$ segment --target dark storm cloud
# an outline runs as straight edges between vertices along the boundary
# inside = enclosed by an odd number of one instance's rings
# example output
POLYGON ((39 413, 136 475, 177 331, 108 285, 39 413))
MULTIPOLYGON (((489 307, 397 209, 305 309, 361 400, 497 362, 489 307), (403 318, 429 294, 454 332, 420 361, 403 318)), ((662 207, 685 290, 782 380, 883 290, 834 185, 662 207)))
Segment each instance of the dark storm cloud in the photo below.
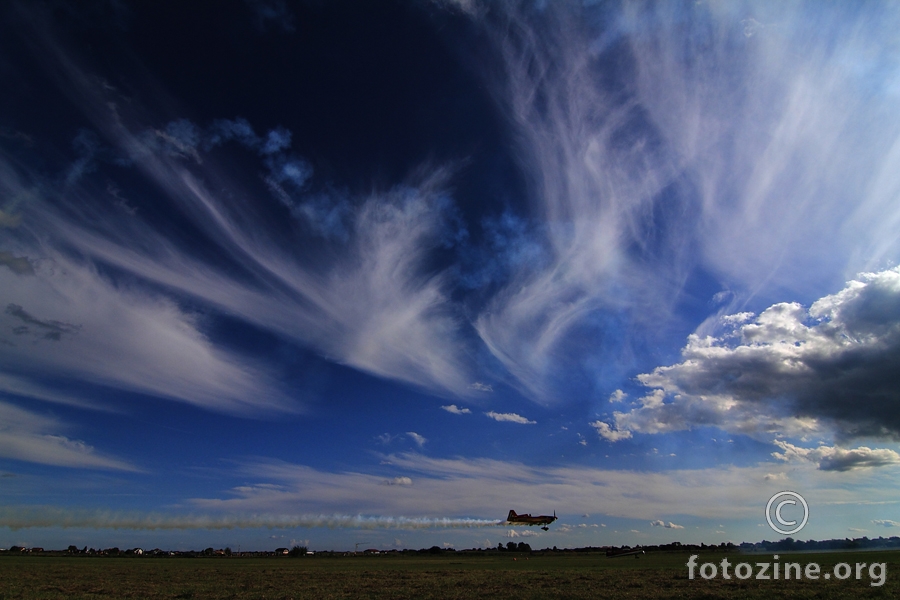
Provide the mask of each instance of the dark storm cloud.
MULTIPOLYGON (((716 336, 692 336, 682 352, 684 362, 637 376, 640 383, 656 390, 638 401, 641 405, 628 412, 615 412, 615 422, 619 430, 654 433, 711 425, 731 431, 753 434, 831 432, 838 440, 862 437, 900 438, 900 269, 864 274, 836 294, 819 299, 808 310, 797 304, 776 304, 758 315, 744 313, 721 318, 723 332, 716 336)), ((853 456, 832 459, 831 468, 838 469, 853 456)))

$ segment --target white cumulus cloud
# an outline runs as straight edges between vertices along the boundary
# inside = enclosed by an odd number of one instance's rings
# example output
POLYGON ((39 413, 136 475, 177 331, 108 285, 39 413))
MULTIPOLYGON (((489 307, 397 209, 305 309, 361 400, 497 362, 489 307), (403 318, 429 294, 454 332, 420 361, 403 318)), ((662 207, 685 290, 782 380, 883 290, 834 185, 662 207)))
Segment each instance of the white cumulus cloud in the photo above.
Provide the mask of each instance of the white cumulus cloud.
POLYGON ((810 433, 831 433, 841 439, 868 436, 900 439, 900 388, 895 377, 900 364, 900 268, 874 273, 863 273, 837 293, 820 298, 808 309, 796 303, 777 303, 756 316, 720 319, 717 335, 691 335, 682 351, 682 362, 639 375, 637 379, 651 390, 633 410, 613 413, 617 429, 647 433, 659 433, 712 425, 728 431, 763 437, 778 434, 800 437, 810 433))
POLYGON ((844 471, 855 469, 900 465, 900 454, 890 449, 872 449, 865 446, 851 449, 821 445, 815 448, 804 448, 779 440, 774 440, 774 444, 783 450, 780 452, 773 452, 772 455, 776 458, 783 461, 804 460, 816 463, 821 470, 844 471))
POLYGON ((878 526, 889 528, 896 527, 900 527, 900 522, 892 520, 872 520, 872 523, 878 526))
POLYGON ((597 430, 597 432, 602 438, 612 442, 618 441, 624 439, 629 439, 632 437, 632 433, 626 430, 620 431, 611 428, 609 424, 608 424, 599 420, 589 424, 597 430))
POLYGON ((508 422, 522 424, 535 424, 536 422, 515 413, 498 413, 493 411, 485 412, 485 416, 500 422, 508 422))

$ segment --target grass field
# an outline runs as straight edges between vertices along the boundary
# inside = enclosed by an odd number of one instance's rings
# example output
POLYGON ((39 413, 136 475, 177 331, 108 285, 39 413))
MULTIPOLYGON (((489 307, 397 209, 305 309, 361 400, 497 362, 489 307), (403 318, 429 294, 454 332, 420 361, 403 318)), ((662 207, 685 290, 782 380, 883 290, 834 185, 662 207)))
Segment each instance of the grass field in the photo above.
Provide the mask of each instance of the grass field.
MULTIPOLYGON (((341 558, 196 558, 192 559, 146 558, 0 556, 0 599, 195 598, 237 599, 330 598, 390 598, 394 599, 461 598, 715 598, 736 599, 807 598, 824 599, 900 597, 900 552, 780 554, 780 562, 818 563, 826 573, 837 563, 886 563, 886 580, 881 587, 870 587, 871 580, 864 574, 861 579, 802 581, 738 579, 688 579, 687 553, 651 553, 636 560, 630 557, 609 559, 599 554, 575 554, 513 555, 374 556, 341 558)), ((726 556, 731 563, 772 561, 772 555, 713 554, 701 554, 698 563, 719 562, 726 556)))

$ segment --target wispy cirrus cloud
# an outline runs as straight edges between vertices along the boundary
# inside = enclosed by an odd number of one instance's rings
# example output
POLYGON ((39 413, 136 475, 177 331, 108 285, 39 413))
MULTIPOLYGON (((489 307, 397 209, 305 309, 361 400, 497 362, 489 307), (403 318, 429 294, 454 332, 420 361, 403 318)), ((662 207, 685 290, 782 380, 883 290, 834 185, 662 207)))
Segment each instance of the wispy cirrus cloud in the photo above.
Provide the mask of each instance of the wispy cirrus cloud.
MULTIPOLYGON (((391 477, 410 477, 414 486, 384 486, 385 476, 359 472, 326 472, 303 465, 277 461, 251 462, 241 467, 249 479, 259 484, 228 491, 218 498, 198 498, 191 501, 200 511, 283 515, 283 511, 320 511, 323 505, 351 513, 409 515, 464 515, 485 518, 496 515, 498 520, 504 517, 512 498, 520 506, 554 507, 564 495, 566 499, 565 513, 596 514, 653 521, 660 515, 672 515, 672 507, 677 505, 679 514, 707 518, 758 519, 760 502, 783 487, 783 481, 766 480, 773 463, 742 467, 733 466, 695 470, 685 469, 657 472, 571 467, 552 467, 483 458, 437 458, 414 453, 389 455, 391 477)), ((809 483, 807 500, 823 507, 838 503, 845 512, 855 503, 894 499, 893 491, 883 487, 884 477, 873 470, 859 470, 841 473, 819 471, 809 462, 794 465, 794 476, 809 483), (805 479, 811 473, 820 473, 821 477, 805 479)))
POLYGON ((122 269, 140 278, 190 296, 261 327, 269 329, 365 371, 447 393, 468 394, 466 366, 459 345, 437 343, 458 338, 458 316, 446 300, 444 277, 425 272, 423 262, 429 249, 440 243, 443 195, 440 186, 444 176, 440 170, 414 187, 402 187, 366 199, 355 214, 352 241, 341 250, 333 249, 330 264, 304 263, 289 250, 258 235, 250 215, 228 214, 228 208, 191 173, 169 159, 156 158, 163 173, 155 177, 165 193, 196 217, 198 223, 244 273, 241 279, 182 250, 161 231, 109 218, 108 228, 125 228, 128 237, 108 230, 104 236, 78 227, 68 219, 55 221, 58 235, 92 258, 122 269))
MULTIPOLYGON (((274 409, 292 406, 264 368, 209 340, 203 321, 225 314, 348 366, 447 396, 472 396, 488 390, 475 380, 474 350, 483 342, 522 393, 539 402, 560 401, 572 370, 592 379, 592 365, 610 363, 612 372, 634 359, 633 347, 658 334, 690 276, 707 277, 734 291, 726 309, 785 290, 807 295, 815 284, 833 281, 851 268, 897 258, 896 160, 900 147, 891 71, 873 79, 897 16, 878 9, 880 20, 841 10, 820 14, 813 4, 787 7, 629 5, 615 8, 558 2, 544 7, 515 3, 463 4, 500 61, 488 61, 492 93, 507 121, 526 183, 528 205, 482 223, 487 237, 501 244, 508 277, 471 305, 441 253, 463 236, 448 191, 454 171, 446 165, 424 165, 419 172, 366 194, 332 191, 291 148, 296 133, 278 125, 262 131, 245 119, 228 114, 203 124, 142 109, 83 67, 38 18, 24 19, 34 30, 27 43, 95 131, 79 130, 68 167, 52 178, 7 158, 0 165, 3 212, 14 245, 0 255, 6 276, 34 275, 33 294, 4 300, 5 318, 79 326, 55 341, 90 350, 104 329, 89 309, 63 306, 88 300, 75 292, 96 286, 110 305, 136 307, 130 321, 113 310, 120 333, 108 349, 119 368, 97 366, 53 348, 30 354, 33 372, 61 372, 227 411, 262 403, 274 409), (154 216, 136 206, 124 211, 100 201, 92 177, 102 160, 128 170, 151 199, 154 216), (165 343, 133 349, 125 341, 159 318, 167 340, 197 352, 184 365, 166 363, 165 343), (128 365, 164 365, 160 384, 128 365), (66 299, 43 307, 34 298, 40 286, 66 299), (237 149, 248 169, 235 169, 219 155, 237 149), (817 35, 808 30, 808 15, 819 15, 817 35), (748 30, 746 12, 760 10, 748 30), (39 266, 65 265, 66 273, 39 266)), ((769 427, 744 403, 735 411, 707 396, 692 415, 667 414, 672 403, 651 391, 627 422, 594 426, 607 439, 635 431, 674 431, 704 419, 727 420, 743 431, 769 427)), ((281 2, 254 2, 260 19, 290 20, 281 2)), ((789 422, 791 432, 816 431, 818 414, 789 422)))
POLYGON ((505 67, 499 97, 519 138, 523 140, 518 154, 525 170, 532 175, 532 218, 548 224, 543 233, 543 261, 523 263, 513 274, 511 283, 491 299, 485 311, 476 319, 475 326, 484 343, 514 377, 514 381, 527 396, 545 403, 557 399, 554 377, 562 366, 565 351, 559 346, 577 325, 585 323, 589 316, 608 310, 618 312, 621 308, 613 291, 624 257, 622 250, 630 211, 639 211, 649 200, 656 187, 648 173, 628 173, 619 162, 624 157, 608 151, 607 140, 629 121, 627 113, 590 85, 591 69, 574 41, 586 33, 576 25, 578 18, 556 8, 541 16, 520 14, 514 9, 498 18, 503 29, 490 34, 498 40, 505 67), (617 189, 637 182, 637 178, 644 182, 635 196, 617 189), (569 40, 558 39, 564 29, 569 40), (608 113, 601 123, 599 112, 608 113))
POLYGON ((16 256, 9 252, 0 252, 0 265, 5 266, 17 275, 26 275, 34 273, 33 265, 31 263, 26 257, 16 256))
POLYGON ((685 6, 665 3, 627 5, 616 31, 629 46, 638 74, 636 93, 680 171, 686 174, 697 193, 700 227, 696 235, 705 265, 742 290, 771 297, 771 291, 792 291, 803 295, 897 258, 897 238, 889 232, 900 222, 900 211, 893 199, 900 188, 900 176, 894 166, 900 156, 900 128, 898 124, 896 59, 884 45, 900 22, 900 15, 886 7, 826 7, 810 2, 762 6, 748 3, 685 6))
POLYGON ((97 399, 92 399, 86 394, 74 392, 64 386, 52 386, 34 381, 32 377, 14 375, 7 373, 0 372, 0 388, 6 395, 34 400, 104 411, 114 411, 118 408, 97 399))
POLYGON ((492 385, 479 382, 474 382, 469 387, 474 390, 482 392, 494 392, 492 385))
MULTIPOLYGON (((7 308, 0 316, 0 334, 6 342, 0 346, 6 373, 18 381, 47 374, 85 380, 93 383, 185 401, 209 408, 240 413, 251 407, 296 411, 277 388, 263 366, 214 346, 199 329, 199 319, 165 296, 117 286, 91 266, 44 247, 41 266, 32 276, 24 277, 0 271, 1 297, 7 308)), ((21 384, 3 389, 14 394, 21 389, 21 384)), ((0 383, 10 382, 10 378, 0 378, 0 383)))
POLYGON ((419 448, 423 447, 427 440, 425 437, 415 432, 410 431, 405 433, 419 448))
POLYGON ((605 342, 581 348, 599 364, 620 364, 631 356, 627 347, 649 337, 673 308, 691 272, 710 273, 732 292, 732 308, 755 297, 771 298, 787 293, 804 297, 853 273, 897 259, 900 248, 893 232, 900 220, 895 198, 900 182, 895 166, 900 155, 900 130, 896 94, 899 79, 885 50, 898 24, 897 11, 874 9, 877 16, 853 7, 825 8, 811 2, 787 5, 631 3, 618 8, 567 1, 544 6, 508 2, 488 4, 475 18, 503 60, 491 76, 491 86, 518 140, 518 156, 530 179, 530 217, 545 226, 536 230, 544 257, 515 269, 509 285, 494 296, 474 323, 479 334, 525 394, 544 403, 558 399, 559 378, 580 355, 567 355, 585 332, 605 342))
POLYGON ((66 427, 56 419, 29 411, 5 402, 0 402, 0 458, 16 460, 47 465, 73 468, 130 471, 140 470, 128 462, 100 452, 85 442, 67 437, 59 434, 66 427))
POLYGON ((204 334, 204 321, 221 312, 306 347, 331 359, 381 377, 402 381, 443 395, 469 396, 470 366, 461 338, 462 313, 450 303, 447 276, 431 267, 431 254, 452 238, 448 217, 453 208, 444 189, 451 170, 440 166, 412 174, 407 182, 365 196, 328 198, 303 194, 312 168, 290 152, 291 132, 279 126, 261 135, 244 119, 222 119, 205 128, 183 118, 150 129, 151 116, 118 101, 116 90, 84 71, 35 19, 32 40, 66 92, 96 128, 95 142, 120 166, 137 174, 155 197, 164 219, 154 222, 138 205, 125 212, 96 199, 88 168, 67 179, 64 202, 53 180, 10 161, 0 160, 0 186, 16 203, 15 245, 1 277, 22 275, 25 264, 42 264, 33 277, 19 278, 0 295, 8 319, 30 315, 44 323, 67 323, 80 329, 56 346, 0 349, 35 374, 57 372, 95 382, 188 401, 210 408, 238 411, 249 406, 297 410, 297 400, 288 401, 263 367, 215 343, 204 334), (252 150, 265 167, 264 182, 274 199, 290 212, 297 223, 274 235, 279 206, 236 200, 253 194, 238 191, 258 176, 236 182, 210 153, 231 141, 252 150), (200 241, 216 251, 196 252, 200 241), (166 210, 180 226, 166 225, 166 210), (183 307, 199 305, 205 317, 183 307), (186 226, 197 240, 181 235, 186 226))
MULTIPOLYGON (((753 522, 759 519, 760 502, 783 487, 783 481, 770 481, 765 477, 772 463, 743 467, 724 467, 655 472, 577 467, 553 467, 482 458, 438 458, 411 453, 388 455, 376 474, 359 470, 331 472, 299 464, 272 460, 257 460, 237 465, 237 470, 249 483, 223 490, 221 494, 185 499, 176 511, 75 510, 58 507, 3 507, 0 513, 3 522, 14 527, 72 527, 136 529, 169 529, 261 527, 387 528, 406 529, 493 527, 500 525, 513 498, 516 505, 553 507, 565 496, 565 511, 574 514, 602 514, 612 518, 653 522, 677 506, 679 515, 753 522)), ((896 485, 885 486, 884 478, 873 471, 861 470, 843 473, 817 471, 809 462, 797 464, 792 470, 797 479, 807 481, 804 498, 820 507, 820 514, 846 518, 872 503, 896 503, 896 485), (808 479, 812 471, 822 476, 808 479)), ((550 534, 605 527, 584 524, 553 529, 550 534)), ((659 529, 678 529, 676 523, 660 521, 659 529)))

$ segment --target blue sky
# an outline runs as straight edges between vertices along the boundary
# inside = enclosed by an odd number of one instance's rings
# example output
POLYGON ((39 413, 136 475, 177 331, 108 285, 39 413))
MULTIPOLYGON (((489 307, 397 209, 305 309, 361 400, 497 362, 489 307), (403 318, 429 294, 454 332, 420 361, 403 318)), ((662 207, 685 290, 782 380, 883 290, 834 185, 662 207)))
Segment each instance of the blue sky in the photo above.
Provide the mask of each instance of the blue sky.
POLYGON ((331 2, 249 1, 162 7, 152 2, 12 2, 0 11, 0 336, 0 545, 264 549, 301 543, 316 549, 495 546, 513 539, 538 547, 679 542, 755 541, 780 537, 765 526, 764 507, 771 494, 788 488, 805 496, 812 512, 801 539, 893 535, 900 531, 897 478, 900 455, 900 49, 896 41, 900 10, 883 3, 331 2), (549 532, 496 525, 509 510, 561 516, 549 532))

